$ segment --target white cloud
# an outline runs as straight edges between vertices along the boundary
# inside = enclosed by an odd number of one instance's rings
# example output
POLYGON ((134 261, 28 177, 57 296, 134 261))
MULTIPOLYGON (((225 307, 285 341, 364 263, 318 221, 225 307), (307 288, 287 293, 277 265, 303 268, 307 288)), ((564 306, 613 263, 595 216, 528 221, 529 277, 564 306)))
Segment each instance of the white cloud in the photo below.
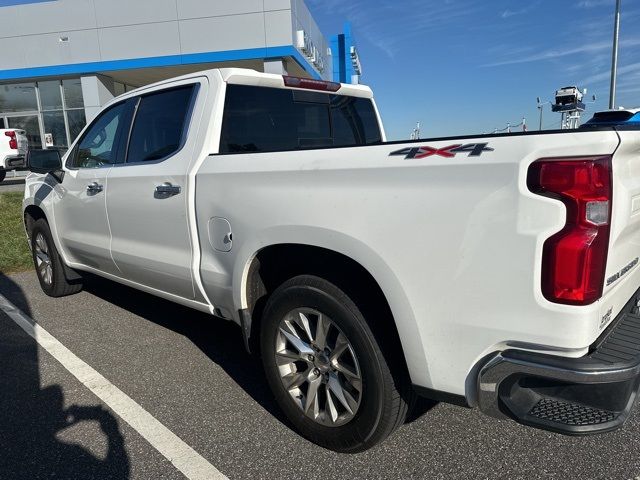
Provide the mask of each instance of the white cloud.
MULTIPOLYGON (((630 64, 618 67, 618 84, 625 86, 639 86, 640 78, 640 62, 630 64)), ((586 85, 591 84, 605 83, 609 81, 611 73, 609 69, 598 73, 584 79, 582 83, 586 85)))
POLYGON ((500 14, 501 18, 506 19, 514 16, 523 15, 530 12, 536 8, 540 5, 540 1, 536 1, 538 2, 533 2, 527 6, 523 8, 515 10, 511 10, 509 9, 505 10, 500 14))
POLYGON ((526 13, 530 10, 526 8, 525 9, 515 10, 516 11, 508 9, 502 12, 501 17, 501 18, 506 19, 513 16, 521 15, 526 13))
POLYGON ((308 4, 314 9, 320 10, 327 14, 338 15, 351 22, 357 36, 364 39, 379 49, 391 59, 403 48, 413 48, 413 40, 421 34, 445 29, 458 22, 462 18, 471 16, 483 10, 486 6, 477 0, 408 0, 401 2, 366 0, 352 0, 348 2, 341 0, 307 0, 308 4))
MULTIPOLYGON (((563 49, 551 49, 531 55, 494 62, 483 65, 485 67, 492 67, 527 63, 551 60, 579 55, 580 54, 589 54, 594 55, 600 52, 612 49, 611 41, 597 42, 588 43, 578 46, 570 47, 563 49)), ((620 42, 621 48, 640 45, 640 37, 626 40, 620 42)))
POLYGON ((603 6, 613 6, 616 0, 580 0, 576 5, 576 7, 581 8, 588 9, 603 6))

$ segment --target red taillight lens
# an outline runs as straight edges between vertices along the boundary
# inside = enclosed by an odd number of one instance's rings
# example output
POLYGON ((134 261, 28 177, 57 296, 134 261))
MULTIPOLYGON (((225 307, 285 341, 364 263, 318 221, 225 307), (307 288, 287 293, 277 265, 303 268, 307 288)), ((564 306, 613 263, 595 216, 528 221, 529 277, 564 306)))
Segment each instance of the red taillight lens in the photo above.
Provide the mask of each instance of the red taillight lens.
POLYGON ((530 190, 534 193, 560 200, 565 204, 567 214, 565 227, 545 241, 543 249, 542 270, 542 294, 549 300, 556 303, 579 305, 591 304, 602 296, 609 241, 612 199, 611 156, 598 157, 553 159, 543 159, 532 164, 529 169, 527 182, 530 190))
POLYGON ((306 89, 334 92, 338 91, 341 87, 341 83, 330 82, 310 79, 288 76, 283 76, 285 86, 306 89))
POLYGON ((9 143, 9 148, 12 149, 17 149, 18 147, 15 131, 6 131, 4 134, 10 138, 9 143))

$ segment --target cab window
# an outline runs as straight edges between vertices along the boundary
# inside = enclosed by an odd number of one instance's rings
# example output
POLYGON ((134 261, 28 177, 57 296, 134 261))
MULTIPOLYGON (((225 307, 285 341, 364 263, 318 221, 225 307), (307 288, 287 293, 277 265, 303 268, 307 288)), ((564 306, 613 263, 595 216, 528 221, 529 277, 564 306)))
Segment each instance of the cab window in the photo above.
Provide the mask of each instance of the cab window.
POLYGON ((183 145, 189 122, 189 113, 193 97, 194 85, 188 85, 152 93, 141 97, 136 112, 129 142, 127 157, 127 163, 159 161, 176 153, 183 145))
POLYGON ((125 109, 125 104, 121 103, 112 107, 100 114, 85 133, 79 142, 74 152, 74 158, 72 163, 72 167, 77 168, 94 168, 117 163, 117 156, 118 136, 122 127, 125 109))
POLYGON ((220 149, 221 153, 289 151, 325 147, 347 147, 378 144, 382 141, 381 131, 373 103, 371 99, 308 91, 239 85, 227 85, 220 149))

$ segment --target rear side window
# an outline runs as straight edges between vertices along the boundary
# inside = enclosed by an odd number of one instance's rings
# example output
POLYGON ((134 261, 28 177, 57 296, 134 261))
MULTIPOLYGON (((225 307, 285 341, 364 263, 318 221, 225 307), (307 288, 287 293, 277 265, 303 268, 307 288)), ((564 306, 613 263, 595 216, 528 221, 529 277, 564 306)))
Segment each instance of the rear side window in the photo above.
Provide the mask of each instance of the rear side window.
POLYGON ((373 104, 370 99, 342 96, 310 91, 282 89, 237 85, 228 85, 227 89, 220 147, 220 153, 286 151, 322 147, 367 145, 381 142, 381 134, 373 104))
POLYGON ((182 147, 184 135, 186 131, 194 86, 190 85, 147 95, 141 98, 135 116, 128 147, 127 162, 140 162, 161 160, 175 153, 182 147))

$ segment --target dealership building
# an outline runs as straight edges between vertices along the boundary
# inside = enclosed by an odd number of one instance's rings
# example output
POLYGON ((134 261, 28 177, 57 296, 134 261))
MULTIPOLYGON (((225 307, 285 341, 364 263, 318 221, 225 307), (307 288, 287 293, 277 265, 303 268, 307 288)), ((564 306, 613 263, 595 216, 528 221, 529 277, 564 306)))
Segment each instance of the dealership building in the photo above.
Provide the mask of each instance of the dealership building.
POLYGON ((329 37, 322 34, 303 0, 0 0, 0 128, 26 129, 31 147, 67 148, 87 122, 92 119, 103 105, 116 96, 134 88, 172 77, 209 68, 242 67, 265 72, 352 83, 360 82, 361 66, 349 24, 345 23, 344 31, 329 37))

